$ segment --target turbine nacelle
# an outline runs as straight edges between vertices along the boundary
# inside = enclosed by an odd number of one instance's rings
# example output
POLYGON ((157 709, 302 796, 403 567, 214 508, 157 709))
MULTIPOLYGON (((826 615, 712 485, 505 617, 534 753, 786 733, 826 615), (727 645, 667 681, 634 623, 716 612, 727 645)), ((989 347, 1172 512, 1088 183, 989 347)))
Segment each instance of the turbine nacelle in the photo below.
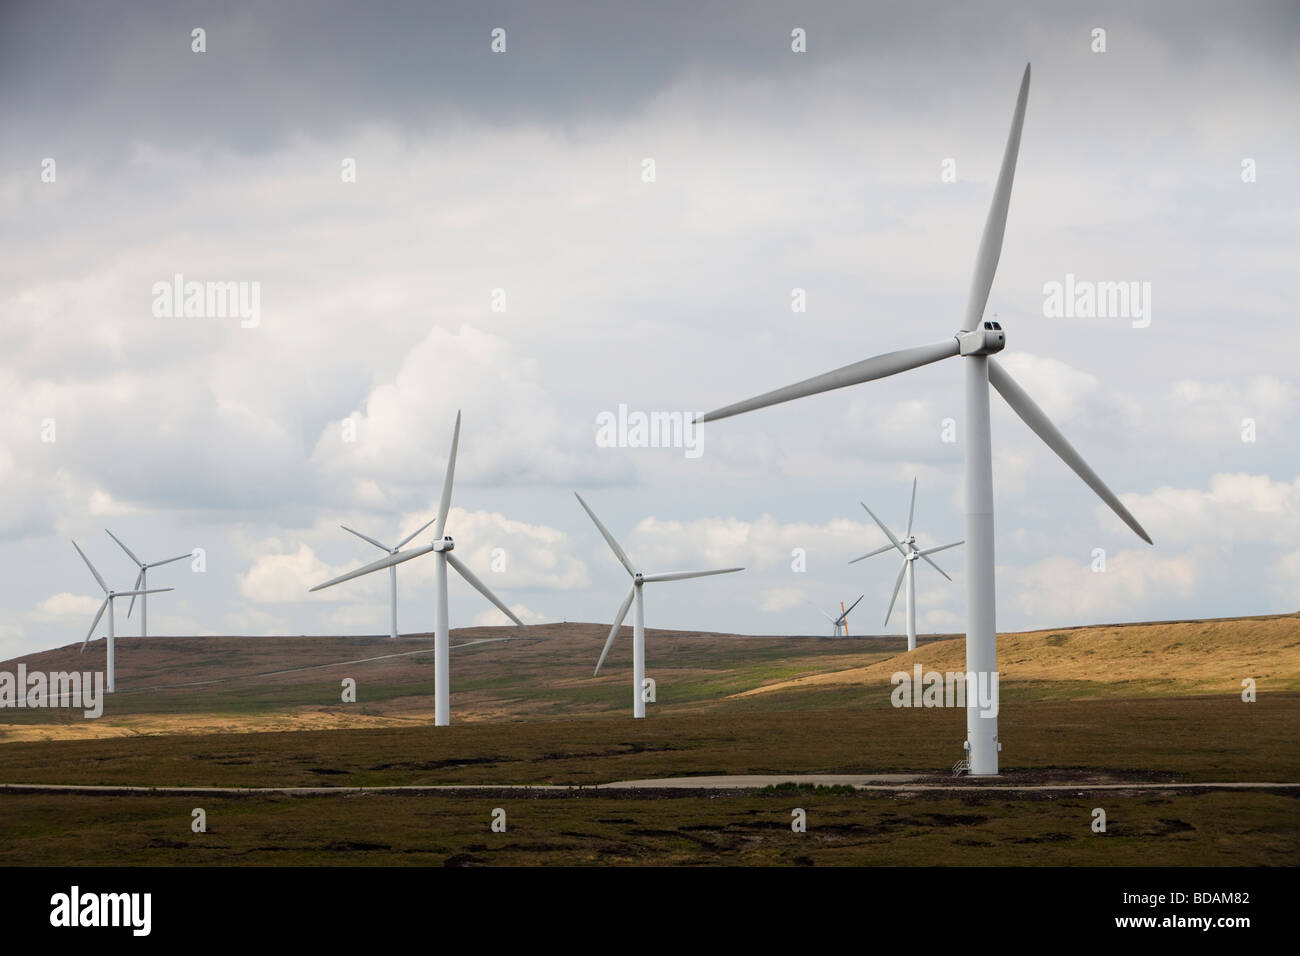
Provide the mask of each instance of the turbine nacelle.
POLYGON ((963 356, 974 355, 992 355, 1002 350, 1005 346, 1005 334, 998 322, 985 320, 976 329, 969 331, 961 331, 955 334, 959 347, 959 354, 963 356))
POLYGON ((451 536, 447 535, 441 539, 433 543, 431 549, 435 552, 449 552, 455 549, 454 541, 451 536))

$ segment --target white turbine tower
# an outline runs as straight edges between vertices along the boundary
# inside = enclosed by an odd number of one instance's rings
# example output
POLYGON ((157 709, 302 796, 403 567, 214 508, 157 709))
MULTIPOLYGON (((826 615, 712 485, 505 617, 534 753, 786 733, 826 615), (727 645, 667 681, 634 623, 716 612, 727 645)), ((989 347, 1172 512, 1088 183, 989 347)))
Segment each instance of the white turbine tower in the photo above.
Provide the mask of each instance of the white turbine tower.
POLYGON ((917 483, 914 479, 906 533, 901 540, 862 502, 862 506, 886 535, 891 543, 850 561, 850 565, 895 548, 902 556, 902 562, 884 623, 887 627, 905 576, 907 587, 905 602, 908 651, 914 651, 917 647, 915 601, 915 561, 923 559, 948 580, 953 580, 928 556, 958 546, 963 541, 921 550, 916 547, 916 537, 912 533, 917 483))
MULTIPOLYGON (((965 517, 967 614, 966 673, 973 680, 983 675, 993 696, 996 692, 991 676, 996 670, 994 551, 989 388, 990 382, 1022 420, 1143 540, 1152 543, 1146 532, 1030 397, 991 356, 1005 347, 1005 337, 999 323, 982 320, 1000 254, 1030 81, 1030 68, 1026 66, 991 206, 978 251, 970 293, 962 326, 952 337, 941 342, 880 355, 703 415, 697 421, 712 421, 786 401, 889 376, 952 357, 962 356, 965 368, 965 517)), ((999 743, 995 707, 983 708, 967 694, 967 747, 969 772, 978 775, 997 775, 999 743)))
MULTIPOLYGON (((375 546, 391 555, 399 553, 400 549, 431 525, 435 519, 429 521, 391 548, 368 536, 346 526, 340 526, 345 530, 375 546)), ((398 638, 397 617, 397 588, 396 565, 391 565, 389 569, 391 614, 390 619, 390 636, 393 640, 398 638)))
POLYGON ((837 617, 818 608, 820 612, 832 625, 832 637, 839 637, 841 626, 844 631, 844 636, 848 638, 847 616, 857 605, 863 598, 862 594, 861 596, 837 617))
POLYGON ((645 642, 643 584, 648 583, 681 580, 737 572, 744 568, 662 573, 649 575, 634 570, 626 553, 578 493, 574 494, 617 558, 632 578, 632 586, 617 612, 608 638, 596 665, 593 676, 597 675, 632 604, 635 603, 633 638, 633 718, 645 718, 645 642))
MULTIPOLYGON (((147 588, 147 573, 149 569, 171 563, 191 557, 191 552, 167 560, 147 563, 142 561, 115 535, 105 528, 107 534, 115 541, 139 568, 139 572, 133 588, 138 589, 147 588)), ((140 637, 147 637, 147 597, 141 596, 140 601, 142 609, 140 637)), ((132 596, 128 609, 128 619, 131 615, 136 598, 132 596)))
POLYGON ((524 626, 522 621, 463 563, 451 553, 455 546, 452 537, 444 534, 449 510, 461 421, 461 416, 458 411, 435 527, 433 544, 392 554, 377 561, 311 588, 314 592, 375 571, 384 569, 431 552, 436 556, 435 577, 435 726, 449 725, 449 646, 447 570, 448 563, 471 585, 519 626, 524 626))
POLYGON ((84 652, 85 647, 106 609, 108 610, 108 621, 106 667, 107 692, 111 693, 115 692, 115 638, 113 601, 118 597, 144 595, 151 593, 159 593, 174 590, 170 588, 145 590, 135 589, 124 591, 111 590, 80 547, 73 541, 74 546, 105 593, 105 597, 82 644, 80 652, 84 652))

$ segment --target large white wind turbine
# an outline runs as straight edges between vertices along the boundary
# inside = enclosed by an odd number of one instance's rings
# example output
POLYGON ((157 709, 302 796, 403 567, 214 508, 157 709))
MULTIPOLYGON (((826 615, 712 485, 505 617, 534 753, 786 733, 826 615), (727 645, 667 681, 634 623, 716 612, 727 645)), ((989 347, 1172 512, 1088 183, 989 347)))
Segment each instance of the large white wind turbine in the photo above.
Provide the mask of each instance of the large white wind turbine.
MULTIPOLYGON (((140 569, 133 587, 139 589, 147 588, 147 573, 149 569, 189 558, 192 554, 188 553, 158 562, 143 562, 115 535, 105 528, 107 534, 115 541, 140 569)), ((142 608, 140 637, 147 637, 147 596, 141 596, 140 601, 142 608)), ((131 615, 136 598, 132 596, 128 609, 128 619, 131 615)))
POLYGON ((645 583, 681 580, 737 572, 744 568, 730 568, 713 570, 662 573, 647 575, 634 569, 626 553, 578 493, 574 495, 596 526, 616 557, 632 578, 632 584, 616 615, 608 638, 596 665, 593 676, 597 675, 631 606, 635 603, 633 638, 633 718, 645 718, 645 643, 643 588, 645 583))
POLYGON ((111 693, 115 692, 115 639, 113 601, 118 597, 144 595, 151 593, 159 593, 174 590, 170 588, 145 590, 135 589, 124 591, 115 591, 109 588, 102 577, 79 546, 73 541, 74 546, 105 593, 105 597, 82 644, 82 652, 107 608, 108 614, 106 672, 107 692, 111 693))
POLYGON ((961 541, 922 550, 916 547, 916 537, 912 534, 917 483, 914 479, 906 533, 902 539, 897 538, 887 526, 862 502, 864 508, 890 540, 889 544, 850 561, 850 565, 895 548, 902 556, 902 562, 884 622, 887 626, 905 577, 907 589, 905 601, 908 651, 913 651, 917 648, 915 602, 915 561, 923 559, 948 580, 953 580, 930 558, 932 554, 958 546, 961 541))
MULTIPOLYGON (((408 543, 432 524, 437 519, 432 519, 391 548, 368 536, 346 526, 340 526, 345 530, 390 554, 396 554, 408 543)), ((397 589, 396 564, 389 566, 391 611, 390 622, 390 637, 395 640, 398 636, 397 617, 397 589)))
POLYGON ((434 540, 431 544, 406 551, 391 553, 386 557, 311 588, 313 592, 430 553, 435 553, 435 726, 449 725, 449 640, 447 582, 448 563, 471 585, 520 627, 523 623, 467 566, 453 555, 454 542, 451 536, 444 534, 449 510, 462 415, 458 411, 434 532, 434 540))
POLYGON ((820 613, 832 624, 832 637, 836 637, 840 636, 841 627, 843 630, 843 636, 848 637, 847 616, 857 605, 863 598, 862 594, 846 610, 841 603, 842 613, 837 617, 819 608, 820 613))
MULTIPOLYGON (((1142 527, 1028 395, 991 356, 1003 349, 1006 339, 999 323, 982 319, 1000 255, 1030 81, 1030 68, 1026 66, 991 206, 980 243, 965 316, 959 331, 945 341, 880 355, 705 414, 698 421, 715 420, 775 404, 896 374, 952 357, 962 356, 965 368, 965 517, 967 614, 966 665, 968 680, 984 679, 995 696, 996 645, 992 474, 988 387, 991 383, 1023 421, 1144 541, 1152 542, 1142 527)), ((967 694, 967 760, 971 774, 990 775, 998 773, 997 707, 982 707, 974 694, 967 694)))

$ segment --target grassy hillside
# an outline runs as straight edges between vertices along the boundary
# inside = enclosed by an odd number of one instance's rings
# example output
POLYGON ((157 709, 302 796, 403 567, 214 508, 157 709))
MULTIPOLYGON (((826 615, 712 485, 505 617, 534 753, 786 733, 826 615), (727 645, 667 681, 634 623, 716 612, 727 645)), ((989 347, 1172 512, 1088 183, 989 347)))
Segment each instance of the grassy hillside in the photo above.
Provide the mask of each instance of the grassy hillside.
MULTIPOLYGON (((1275 616, 1057 629, 999 635, 998 664, 1004 688, 1011 684, 1021 697, 1168 696, 1241 693, 1243 678, 1254 677, 1258 687, 1272 691, 1300 689, 1300 615, 1275 616)), ((899 669, 911 672, 915 663, 940 672, 964 670, 965 642, 959 637, 920 646, 919 650, 848 668, 771 683, 743 692, 743 696, 801 691, 833 686, 878 686, 899 669)))
MULTIPOLYGON (((433 702, 432 638, 421 634, 393 641, 385 637, 231 637, 119 639, 117 687, 100 719, 86 721, 78 710, 0 710, 0 742, 143 735, 399 727, 431 723, 433 702), (341 680, 357 681, 357 703, 341 703, 341 680)), ((1243 677, 1256 677, 1261 694, 1300 689, 1300 614, 1268 617, 1045 630, 998 637, 1005 701, 1239 694, 1243 677)), ((926 670, 957 671, 964 667, 964 640, 953 636, 924 637, 918 651, 908 654, 901 638, 766 638, 651 630, 647 634, 648 673, 657 681, 656 715, 889 708, 890 675, 920 662, 926 670)), ((560 719, 625 714, 630 708, 630 633, 626 628, 598 678, 591 673, 608 629, 600 624, 554 624, 526 628, 465 628, 452 631, 452 709, 455 722, 560 719)), ((80 653, 76 644, 0 664, 0 669, 92 670, 104 667, 105 643, 101 639, 80 653)))

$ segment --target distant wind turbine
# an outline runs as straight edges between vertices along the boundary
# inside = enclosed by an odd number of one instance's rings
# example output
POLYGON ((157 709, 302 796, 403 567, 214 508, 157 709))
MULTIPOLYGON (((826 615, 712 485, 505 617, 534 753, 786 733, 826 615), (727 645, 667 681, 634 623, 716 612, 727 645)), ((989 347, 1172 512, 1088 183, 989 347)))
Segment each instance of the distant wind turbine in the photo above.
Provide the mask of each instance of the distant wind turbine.
POLYGON ((841 615, 837 617, 818 608, 819 612, 832 624, 832 637, 838 637, 840 634, 840 629, 843 628, 843 636, 848 637, 849 635, 847 623, 847 616, 857 605, 863 598, 862 594, 861 596, 851 604, 847 610, 843 608, 843 605, 841 601, 841 615))
POLYGON ((917 646, 915 600, 915 561, 923 559, 948 580, 953 580, 930 558, 932 554, 958 546, 962 541, 921 550, 916 547, 916 539, 912 532, 916 498, 917 483, 914 479, 906 533, 901 540, 862 502, 864 508, 890 540, 889 544, 852 560, 851 564, 893 549, 902 554, 902 562, 884 622, 887 627, 905 576, 907 584, 907 591, 905 601, 908 651, 915 651, 917 646))
POLYGON ((449 725, 449 644, 447 570, 449 564, 468 582, 517 625, 524 626, 522 621, 463 563, 451 553, 455 546, 452 537, 444 534, 450 505, 462 415, 458 411, 434 532, 434 541, 430 545, 395 553, 365 566, 310 588, 313 592, 431 553, 436 555, 435 576, 435 726, 449 725))
POLYGON ((113 602, 117 597, 144 595, 151 593, 160 593, 173 590, 168 588, 145 590, 136 589, 125 591, 117 591, 111 590, 85 554, 75 541, 71 542, 105 593, 105 597, 81 646, 80 652, 84 652, 85 647, 106 609, 108 610, 107 654, 106 667, 107 692, 111 693, 115 692, 115 640, 113 602))
POLYGON ((632 585, 616 615, 608 638, 596 665, 593 676, 597 675, 632 604, 635 603, 633 638, 633 683, 634 687, 633 718, 645 718, 645 643, 643 585, 647 583, 681 580, 737 572, 745 569, 739 567, 713 570, 662 573, 647 575, 634 569, 626 553, 578 493, 574 495, 594 523, 616 557, 632 578, 632 585))
MULTIPOLYGON (((708 422, 799 398, 894 375, 955 356, 964 358, 965 398, 965 516, 967 616, 966 674, 995 688, 996 649, 994 540, 989 391, 990 383, 1024 422, 1144 541, 1152 543, 1146 531, 1007 371, 991 356, 1005 348, 1005 334, 999 322, 982 319, 1001 252, 1030 81, 1030 67, 1026 65, 990 209, 980 243, 964 318, 959 331, 944 341, 876 356, 705 414, 696 421, 708 422)), ((999 766, 996 695, 987 707, 967 695, 967 763, 973 775, 996 775, 999 766)))
MULTIPOLYGON (((115 535, 105 528, 107 534, 114 540, 140 569, 133 587, 137 589, 147 588, 147 573, 149 569, 182 560, 191 557, 191 552, 161 561, 147 563, 142 561, 115 535)), ((147 596, 141 596, 140 601, 142 608, 142 613, 140 621, 140 637, 147 637, 147 596)), ((132 596, 128 609, 128 619, 131 615, 136 598, 132 596)), ((151 593, 146 591, 141 594, 151 593)))
MULTIPOLYGON (((345 530, 390 554, 396 554, 410 541, 434 523, 436 518, 427 522, 391 548, 368 536, 346 526, 340 526, 345 530)), ((397 579, 396 564, 389 566, 391 611, 390 624, 390 637, 394 639, 398 638, 397 613, 397 579)))

